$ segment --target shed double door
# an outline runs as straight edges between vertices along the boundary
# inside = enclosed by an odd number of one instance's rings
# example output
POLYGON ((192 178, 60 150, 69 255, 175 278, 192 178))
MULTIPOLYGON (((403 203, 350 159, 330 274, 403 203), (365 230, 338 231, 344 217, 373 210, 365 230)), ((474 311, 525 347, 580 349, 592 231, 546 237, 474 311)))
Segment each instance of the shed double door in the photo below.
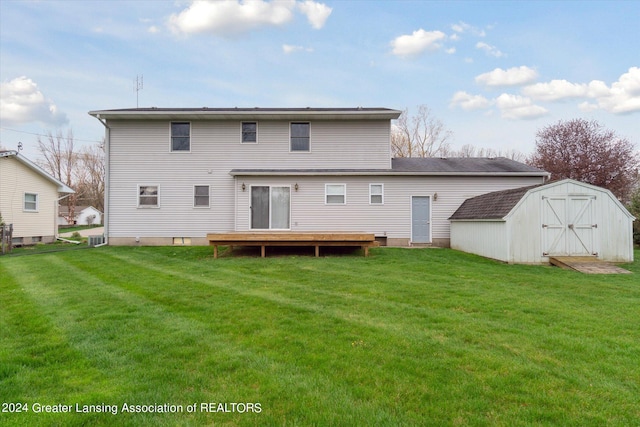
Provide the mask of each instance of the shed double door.
POLYGON ((597 225, 595 221, 595 196, 587 195, 583 196, 542 196, 542 232, 543 256, 584 256, 597 255, 597 225))

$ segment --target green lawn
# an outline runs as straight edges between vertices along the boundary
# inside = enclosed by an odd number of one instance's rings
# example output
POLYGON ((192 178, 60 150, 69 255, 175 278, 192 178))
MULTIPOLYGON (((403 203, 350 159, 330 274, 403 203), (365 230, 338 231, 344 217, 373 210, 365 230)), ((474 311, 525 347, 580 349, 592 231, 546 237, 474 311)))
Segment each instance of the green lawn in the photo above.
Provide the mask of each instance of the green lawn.
POLYGON ((377 248, 369 258, 353 255, 320 258, 295 256, 265 258, 226 256, 214 261, 208 247, 144 248, 106 247, 86 250, 0 258, 0 382, 0 425, 258 425, 329 426, 500 425, 627 426, 640 424, 640 261, 626 266, 634 275, 587 275, 545 266, 511 266, 446 249, 407 249, 377 248), (164 404, 175 405, 176 413, 122 412, 123 403, 138 409, 165 409, 164 404), (34 412, 67 408, 71 413, 34 412), (29 412, 15 412, 17 402, 29 412), (115 408, 118 414, 95 412, 115 408))

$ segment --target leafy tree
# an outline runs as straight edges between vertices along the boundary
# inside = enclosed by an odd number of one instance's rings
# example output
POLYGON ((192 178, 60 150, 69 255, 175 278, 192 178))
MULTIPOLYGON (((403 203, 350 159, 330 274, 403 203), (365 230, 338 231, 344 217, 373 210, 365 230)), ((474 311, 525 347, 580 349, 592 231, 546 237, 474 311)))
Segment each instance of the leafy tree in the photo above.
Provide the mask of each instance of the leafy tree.
POLYGON ((550 172, 552 180, 569 178, 608 189, 617 197, 624 202, 628 201, 637 179, 637 171, 640 164, 640 159, 632 143, 628 140, 617 135, 614 131, 606 129, 595 120, 574 119, 567 121, 562 121, 539 130, 536 135, 536 150, 529 160, 529 164, 550 172))
POLYGON ((640 244, 640 186, 638 186, 633 193, 630 202, 627 207, 629 211, 636 219, 633 224, 633 231, 634 241, 636 244, 640 244))

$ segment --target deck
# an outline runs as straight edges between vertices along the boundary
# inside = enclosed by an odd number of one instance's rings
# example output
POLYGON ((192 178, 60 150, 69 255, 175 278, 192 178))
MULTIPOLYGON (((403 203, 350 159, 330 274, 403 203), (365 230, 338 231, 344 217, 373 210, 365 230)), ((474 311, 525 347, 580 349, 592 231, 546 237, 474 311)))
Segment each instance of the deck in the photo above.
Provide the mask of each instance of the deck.
POLYGON ((376 241, 374 233, 338 232, 268 232, 255 231, 253 232, 243 232, 211 233, 206 235, 210 246, 214 247, 214 258, 218 258, 218 246, 229 246, 231 250, 236 246, 256 246, 261 248, 261 256, 266 257, 266 246, 285 246, 289 247, 298 246, 315 247, 315 257, 320 256, 320 247, 336 246, 343 247, 353 246, 362 248, 364 252, 364 256, 368 256, 370 247, 379 245, 376 241))

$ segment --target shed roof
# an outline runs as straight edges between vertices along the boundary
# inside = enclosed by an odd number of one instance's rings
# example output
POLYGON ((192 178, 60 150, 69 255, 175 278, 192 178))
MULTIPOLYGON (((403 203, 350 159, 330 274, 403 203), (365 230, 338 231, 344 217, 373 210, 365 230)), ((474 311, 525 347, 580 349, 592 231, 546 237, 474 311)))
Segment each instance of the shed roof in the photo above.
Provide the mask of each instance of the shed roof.
POLYGON ((493 192, 467 199, 462 204, 448 220, 482 219, 503 219, 516 205, 528 191, 534 188, 539 187, 546 184, 537 185, 518 188, 493 192))

